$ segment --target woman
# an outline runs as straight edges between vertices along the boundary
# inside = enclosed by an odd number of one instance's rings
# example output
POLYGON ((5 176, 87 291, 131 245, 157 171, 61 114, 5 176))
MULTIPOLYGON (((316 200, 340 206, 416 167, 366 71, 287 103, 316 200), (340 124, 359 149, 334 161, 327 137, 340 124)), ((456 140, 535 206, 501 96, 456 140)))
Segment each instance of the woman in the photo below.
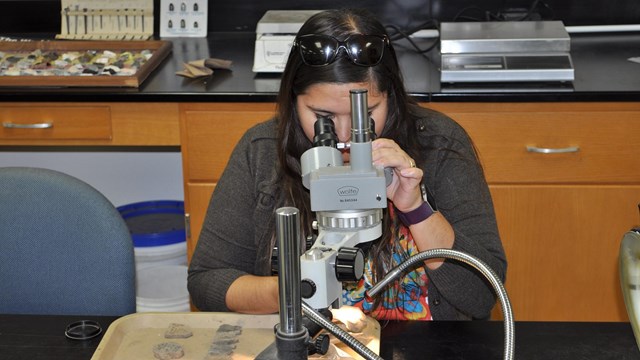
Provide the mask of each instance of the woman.
MULTIPOLYGON (((370 302, 364 299, 364 291, 381 279, 387 271, 411 255, 433 248, 451 248, 468 253, 484 261, 504 280, 506 269, 506 260, 499 237, 489 191, 471 142, 464 130, 444 115, 418 106, 406 93, 395 53, 383 26, 366 11, 353 9, 320 12, 304 23, 297 36, 282 77, 276 118, 251 128, 238 143, 215 190, 190 267, 188 286, 194 305, 204 311, 230 311, 259 314, 278 312, 278 280, 271 273, 271 252, 274 246, 275 209, 284 206, 294 206, 300 210, 305 236, 310 234, 314 215, 310 208, 308 191, 301 182, 300 158, 304 151, 312 147, 313 125, 320 116, 332 119, 340 142, 349 143, 351 123, 349 90, 359 88, 368 89, 369 114, 374 121, 377 138, 371 146, 374 165, 393 169, 393 180, 387 188, 388 208, 384 213, 382 237, 371 244, 367 257, 365 275, 358 283, 344 283, 343 303, 359 307, 378 319, 473 319, 488 318, 496 300, 493 292, 481 275, 463 264, 436 259, 428 261, 408 274, 380 297, 370 302), (421 184, 432 194, 432 202, 423 200, 421 184)), ((343 161, 348 162, 350 153, 343 151, 343 161)))

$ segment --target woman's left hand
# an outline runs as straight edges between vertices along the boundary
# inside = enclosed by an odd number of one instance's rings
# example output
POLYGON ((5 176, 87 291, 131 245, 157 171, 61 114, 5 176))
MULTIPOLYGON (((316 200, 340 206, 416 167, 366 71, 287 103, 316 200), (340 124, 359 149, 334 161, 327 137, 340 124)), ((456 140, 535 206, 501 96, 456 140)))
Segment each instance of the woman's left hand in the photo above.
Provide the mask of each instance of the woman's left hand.
POLYGON ((423 170, 416 166, 414 160, 391 139, 380 138, 373 141, 372 146, 372 158, 374 166, 388 168, 393 168, 393 178, 391 183, 387 187, 387 198, 392 201, 397 209, 402 212, 407 212, 415 209, 423 203, 420 186, 423 176, 423 170))

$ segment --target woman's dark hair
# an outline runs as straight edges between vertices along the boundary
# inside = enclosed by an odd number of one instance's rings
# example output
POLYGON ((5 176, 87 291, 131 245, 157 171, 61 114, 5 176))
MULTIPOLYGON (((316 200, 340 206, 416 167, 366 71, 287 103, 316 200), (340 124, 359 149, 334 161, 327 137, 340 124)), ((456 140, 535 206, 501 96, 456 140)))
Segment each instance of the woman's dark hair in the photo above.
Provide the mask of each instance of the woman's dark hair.
MULTIPOLYGON (((419 159, 417 148, 414 138, 410 136, 415 130, 415 119, 409 115, 409 105, 416 103, 406 93, 400 69, 394 49, 390 44, 384 51, 383 57, 380 63, 371 67, 355 65, 348 58, 344 51, 340 51, 336 60, 326 66, 312 67, 304 64, 296 45, 292 49, 282 76, 277 102, 278 140, 278 152, 280 171, 283 180, 282 184, 287 205, 299 208, 305 236, 311 234, 311 225, 314 216, 310 208, 309 193, 301 182, 300 156, 313 145, 303 131, 296 113, 296 102, 297 96, 304 93, 310 86, 320 83, 372 83, 374 89, 387 94, 389 111, 382 133, 377 136, 393 139, 415 159, 419 159)), ((341 41, 353 34, 378 35, 388 36, 383 25, 367 10, 359 9, 340 9, 320 12, 309 18, 299 30, 298 35, 314 34, 329 35, 341 41)), ((388 217, 385 215, 382 238, 374 244, 370 250, 379 259, 391 259, 389 241, 391 234, 388 217)), ((379 279, 384 275, 382 263, 377 262, 374 276, 379 279)))

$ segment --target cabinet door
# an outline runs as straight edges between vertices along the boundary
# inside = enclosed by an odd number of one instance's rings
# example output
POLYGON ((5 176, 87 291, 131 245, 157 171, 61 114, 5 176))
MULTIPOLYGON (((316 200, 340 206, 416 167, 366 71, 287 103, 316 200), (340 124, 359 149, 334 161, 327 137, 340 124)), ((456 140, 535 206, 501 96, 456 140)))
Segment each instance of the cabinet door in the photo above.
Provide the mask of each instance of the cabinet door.
POLYGON ((188 209, 185 210, 188 215, 189 229, 187 245, 187 249, 188 261, 190 261, 196 245, 204 220, 211 196, 215 188, 215 184, 205 183, 191 183, 186 186, 185 198, 186 197, 190 199, 188 209))
POLYGON ((182 146, 184 165, 188 181, 214 181, 218 179, 223 171, 230 155, 237 142, 247 129, 258 123, 272 118, 274 114, 274 104, 232 104, 224 103, 222 104, 186 104, 181 106, 182 142, 182 146))
POLYGON ((197 103, 197 104, 180 104, 181 140, 181 146, 183 162, 183 171, 185 186, 185 212, 189 218, 190 226, 189 235, 187 239, 188 251, 189 260, 195 248, 213 190, 225 167, 232 151, 238 141, 248 128, 260 122, 268 120, 274 116, 275 104, 269 103, 197 103))
MULTIPOLYGON (((511 301, 515 319, 523 321, 628 321, 620 287, 618 267, 618 253, 620 241, 625 233, 640 222, 638 207, 640 200, 640 185, 629 186, 621 185, 578 186, 542 185, 492 185, 491 189, 500 231, 508 261, 506 288, 511 301)), ((494 311, 494 318, 501 318, 501 311, 498 305, 494 311)))
MULTIPOLYGON (((617 258, 620 240, 626 231, 640 222, 637 206, 640 200, 640 140, 636 135, 640 130, 640 103, 430 103, 425 105, 445 112, 466 129, 477 147, 493 196, 498 224, 508 261, 506 288, 509 292, 516 319, 538 321, 623 321, 627 319, 620 289, 617 258)), ((493 317, 502 317, 498 306, 493 317)))

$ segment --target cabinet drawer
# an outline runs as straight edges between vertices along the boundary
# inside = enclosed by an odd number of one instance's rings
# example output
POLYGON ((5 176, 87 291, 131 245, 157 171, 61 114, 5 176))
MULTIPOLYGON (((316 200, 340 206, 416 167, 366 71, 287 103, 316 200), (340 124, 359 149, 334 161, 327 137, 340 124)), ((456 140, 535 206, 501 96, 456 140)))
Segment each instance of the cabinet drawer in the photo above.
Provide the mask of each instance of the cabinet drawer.
POLYGON ((187 173, 185 177, 191 181, 214 181, 220 178, 232 151, 238 141, 248 128, 258 123, 272 118, 274 114, 274 104, 192 104, 184 106, 181 110, 182 128, 182 146, 184 166, 187 173))
POLYGON ((12 140, 108 140, 112 138, 110 107, 106 106, 23 106, 10 106, 6 107, 0 106, 0 139, 9 145, 12 140))
POLYGON ((539 104, 536 109, 531 111, 517 111, 510 106, 494 109, 490 112, 457 111, 452 109, 445 112, 462 125, 468 132, 477 148, 486 173, 487 180, 492 183, 640 183, 640 109, 602 110, 595 108, 590 110, 565 108, 547 110, 539 104))

